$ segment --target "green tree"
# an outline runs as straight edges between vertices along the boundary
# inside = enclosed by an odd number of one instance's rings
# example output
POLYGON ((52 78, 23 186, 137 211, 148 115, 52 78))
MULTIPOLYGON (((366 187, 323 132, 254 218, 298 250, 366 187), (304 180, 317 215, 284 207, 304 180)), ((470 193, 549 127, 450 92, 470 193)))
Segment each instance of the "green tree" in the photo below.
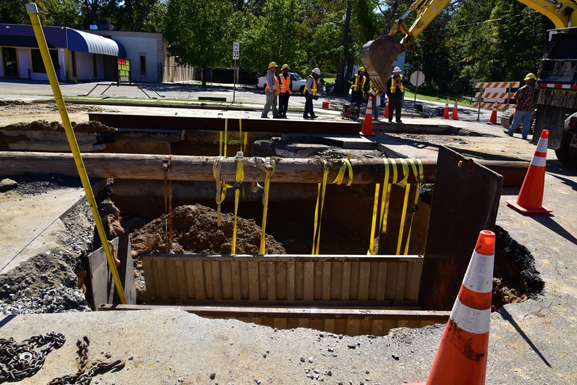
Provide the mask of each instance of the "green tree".
MULTIPOLYGON (((35 1, 38 8, 40 20, 42 25, 51 26, 65 26, 73 28, 78 28, 81 24, 81 18, 79 14, 79 4, 77 0, 46 0, 42 1, 35 1)), ((25 24, 30 24, 30 18, 26 10, 25 5, 31 0, 2 0, 0 3, 0 22, 4 23, 25 24)))
POLYGON ((202 0, 168 0, 164 29, 166 38, 169 43, 169 53, 175 56, 180 63, 203 68, 203 87, 206 83, 205 73, 207 68, 219 65, 230 65, 232 60, 231 55, 232 45, 240 25, 240 20, 229 0, 213 0, 209 2, 202 0))
POLYGON ((249 13, 245 17, 246 30, 241 39, 241 48, 240 63, 244 68, 261 73, 267 70, 269 62, 274 61, 281 65, 286 62, 293 70, 303 69, 303 65, 306 58, 302 40, 303 39, 302 8, 299 0, 267 0, 263 12, 263 16, 256 16, 249 13))

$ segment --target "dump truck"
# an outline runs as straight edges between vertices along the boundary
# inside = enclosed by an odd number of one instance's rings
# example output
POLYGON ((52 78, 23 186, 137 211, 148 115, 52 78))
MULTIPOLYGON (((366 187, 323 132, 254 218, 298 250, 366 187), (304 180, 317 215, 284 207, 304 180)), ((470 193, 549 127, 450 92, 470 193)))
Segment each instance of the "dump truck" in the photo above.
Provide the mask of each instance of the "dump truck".
MULTIPOLYGON (((517 0, 546 16, 553 22, 555 29, 549 30, 543 59, 539 68, 536 97, 537 110, 535 120, 535 132, 532 143, 536 143, 543 129, 549 129, 549 148, 554 149, 559 160, 566 165, 577 167, 577 26, 577 2, 573 0, 517 0)), ((361 58, 366 71, 379 89, 384 90, 391 73, 392 63, 398 55, 406 50, 406 46, 416 39, 450 2, 450 0, 416 0, 410 7, 393 25, 388 34, 380 36, 364 45, 361 52, 361 58), (409 29, 404 20, 411 12, 417 12, 417 17, 409 29), (399 43, 395 37, 399 32, 403 36, 399 43)))

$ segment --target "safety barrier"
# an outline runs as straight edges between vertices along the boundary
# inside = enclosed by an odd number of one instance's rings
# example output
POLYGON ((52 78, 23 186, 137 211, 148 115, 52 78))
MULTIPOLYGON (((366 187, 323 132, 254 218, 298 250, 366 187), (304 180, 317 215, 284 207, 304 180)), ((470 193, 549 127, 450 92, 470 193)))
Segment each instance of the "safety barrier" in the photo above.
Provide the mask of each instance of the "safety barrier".
POLYGON ((515 108, 515 104, 509 104, 514 94, 513 90, 520 87, 520 82, 476 82, 473 87, 480 90, 480 91, 475 92, 475 96, 479 101, 474 103, 474 108, 493 109, 494 106, 498 110, 505 110, 509 108, 515 108))

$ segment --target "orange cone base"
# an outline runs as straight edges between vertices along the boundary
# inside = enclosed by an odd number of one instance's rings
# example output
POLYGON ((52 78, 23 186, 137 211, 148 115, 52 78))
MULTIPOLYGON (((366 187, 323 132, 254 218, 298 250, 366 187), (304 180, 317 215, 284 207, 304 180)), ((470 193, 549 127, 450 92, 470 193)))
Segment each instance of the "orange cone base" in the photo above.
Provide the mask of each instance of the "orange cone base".
POLYGON ((521 206, 516 202, 518 201, 506 201, 507 204, 518 211, 524 214, 545 214, 553 212, 554 211, 546 207, 536 208, 529 208, 521 206))

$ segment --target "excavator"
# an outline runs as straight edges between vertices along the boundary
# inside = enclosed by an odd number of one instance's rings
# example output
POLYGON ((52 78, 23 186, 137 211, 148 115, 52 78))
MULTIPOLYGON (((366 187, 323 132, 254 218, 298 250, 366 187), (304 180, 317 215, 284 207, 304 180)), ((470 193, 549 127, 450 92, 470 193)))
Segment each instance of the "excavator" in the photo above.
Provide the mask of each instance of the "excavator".
MULTIPOLYGON (((386 83, 391 74, 392 63, 399 54, 405 51, 407 46, 415 40, 452 0, 416 0, 410 7, 399 19, 395 21, 388 35, 384 35, 368 42, 363 47, 361 53, 361 60, 370 77, 380 90, 385 90, 386 83), (404 19, 412 12, 417 12, 417 16, 410 28, 406 25, 404 19), (399 33, 404 35, 399 43, 395 37, 399 33)), ((577 0, 517 0, 548 17, 554 24, 556 29, 577 26, 577 11, 577 0)))
MULTIPOLYGON (((555 150, 558 159, 567 166, 577 167, 577 0, 517 0, 547 17, 553 22, 555 29, 549 30, 544 55, 539 69, 537 86, 535 126, 532 143, 536 144, 543 129, 549 129, 548 147, 555 150)), ((380 36, 366 43, 361 50, 361 59, 366 70, 374 84, 381 90, 386 90, 386 83, 390 76, 393 62, 398 55, 421 34, 452 0, 416 0, 410 7, 393 25, 388 34, 380 36), (417 12, 416 18, 410 28, 403 21, 412 12, 417 12), (396 40, 397 33, 402 35, 400 42, 396 40)))

